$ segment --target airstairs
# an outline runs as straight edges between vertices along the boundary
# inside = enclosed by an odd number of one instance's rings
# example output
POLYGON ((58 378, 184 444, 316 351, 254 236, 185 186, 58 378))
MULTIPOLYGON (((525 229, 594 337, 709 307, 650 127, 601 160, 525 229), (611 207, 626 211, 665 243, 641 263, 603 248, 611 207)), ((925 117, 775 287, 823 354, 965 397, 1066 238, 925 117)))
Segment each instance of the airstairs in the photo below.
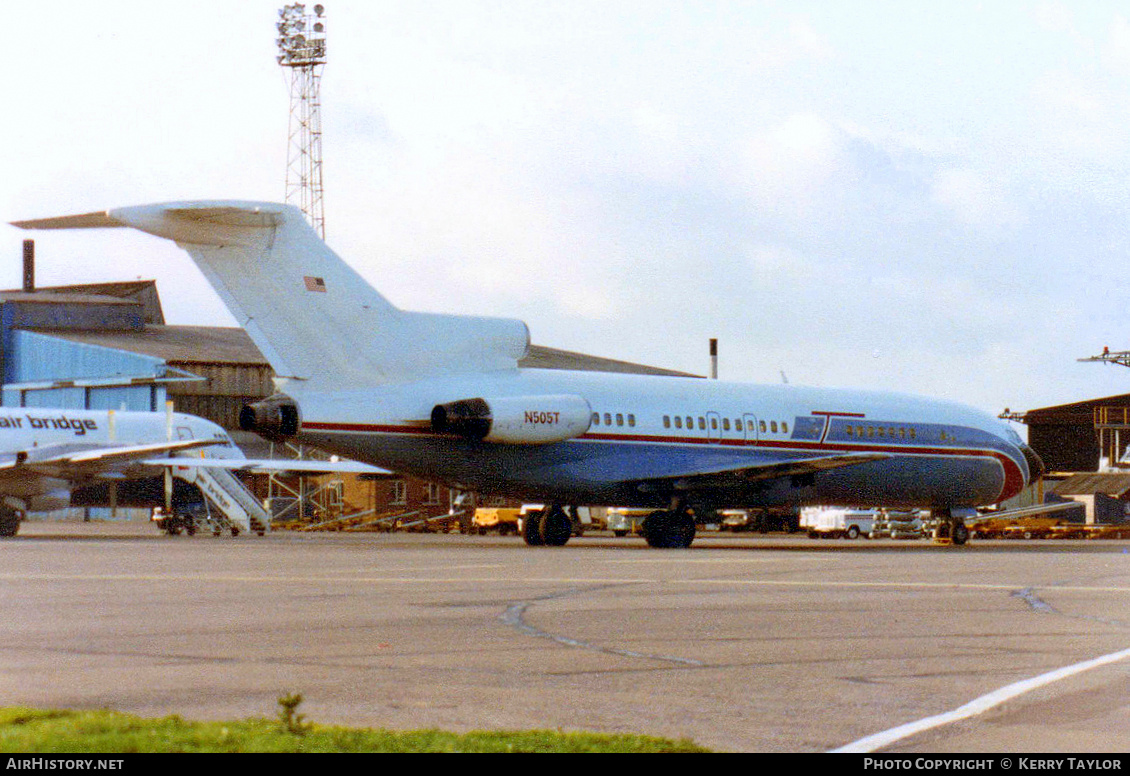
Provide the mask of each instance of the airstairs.
POLYGON ((270 519, 269 514, 237 477, 225 469, 200 467, 174 469, 174 476, 198 487, 213 508, 219 511, 228 523, 244 531, 253 532, 261 535, 270 530, 270 519))

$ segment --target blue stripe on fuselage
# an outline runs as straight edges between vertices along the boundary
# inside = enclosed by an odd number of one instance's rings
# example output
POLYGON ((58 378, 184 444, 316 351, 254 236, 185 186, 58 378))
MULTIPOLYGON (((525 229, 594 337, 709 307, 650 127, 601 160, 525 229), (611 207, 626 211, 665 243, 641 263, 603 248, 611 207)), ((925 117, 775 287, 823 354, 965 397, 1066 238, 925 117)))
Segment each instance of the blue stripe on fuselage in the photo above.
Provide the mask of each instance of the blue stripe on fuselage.
MULTIPOLYGON (((676 438, 609 434, 546 445, 498 445, 411 430, 377 433, 358 428, 303 433, 303 440, 348 457, 375 461, 394 470, 485 492, 594 504, 615 497, 614 506, 656 503, 651 494, 641 494, 634 484, 732 467, 764 465, 852 451, 889 453, 893 458, 822 473, 815 480, 818 487, 792 494, 807 503, 841 503, 883 506, 978 505, 994 502, 1005 481, 1004 465, 996 456, 1003 455, 1015 461, 1010 451, 988 434, 970 429, 930 425, 940 433, 936 444, 920 438, 911 442, 846 441, 846 421, 832 421, 843 426, 841 442, 834 427, 825 444, 771 438, 748 444, 736 439, 676 438), (940 431, 953 432, 952 444, 941 444, 940 431), (981 445, 958 444, 977 439, 981 445)), ((754 506, 789 503, 789 477, 781 484, 754 483, 734 491, 727 507, 754 506), (784 486, 785 494, 773 492, 784 486)))

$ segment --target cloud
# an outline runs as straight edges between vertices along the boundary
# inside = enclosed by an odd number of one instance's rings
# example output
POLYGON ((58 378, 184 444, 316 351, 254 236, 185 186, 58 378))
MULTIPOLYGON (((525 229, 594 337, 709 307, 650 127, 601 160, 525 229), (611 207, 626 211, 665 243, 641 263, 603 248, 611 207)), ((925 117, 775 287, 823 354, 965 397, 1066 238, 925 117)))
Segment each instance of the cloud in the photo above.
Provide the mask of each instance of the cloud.
POLYGON ((1110 71, 1124 78, 1130 76, 1130 21, 1120 14, 1116 14, 1111 21, 1102 54, 1103 63, 1110 71))
POLYGON ((1037 4, 1032 13, 1037 24, 1041 29, 1051 32, 1077 35, 1074 22, 1074 16, 1071 9, 1063 3, 1046 0, 1037 4))
POLYGON ((811 215, 820 203, 820 195, 824 188, 843 167, 846 142, 845 134, 825 118, 814 114, 795 114, 751 137, 739 151, 739 165, 735 170, 744 193, 761 207, 800 218, 811 215))
POLYGON ((1021 207, 1016 204, 1003 182, 989 174, 969 169, 944 169, 936 171, 933 181, 932 192, 934 201, 948 210, 959 224, 981 230, 997 236, 1014 232, 1026 223, 1026 217, 1021 207))

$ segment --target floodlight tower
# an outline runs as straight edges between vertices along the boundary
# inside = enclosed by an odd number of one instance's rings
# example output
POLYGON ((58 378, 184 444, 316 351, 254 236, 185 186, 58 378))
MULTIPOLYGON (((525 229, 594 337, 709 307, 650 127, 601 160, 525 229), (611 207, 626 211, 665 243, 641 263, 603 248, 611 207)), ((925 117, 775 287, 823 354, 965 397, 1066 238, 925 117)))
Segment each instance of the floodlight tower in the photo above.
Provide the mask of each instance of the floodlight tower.
POLYGON ((313 6, 313 14, 307 13, 305 4, 297 3, 280 8, 277 26, 278 64, 290 72, 290 111, 285 202, 301 207, 321 237, 325 237, 322 161, 322 138, 320 108, 320 85, 321 73, 326 61, 325 10, 323 4, 313 6))

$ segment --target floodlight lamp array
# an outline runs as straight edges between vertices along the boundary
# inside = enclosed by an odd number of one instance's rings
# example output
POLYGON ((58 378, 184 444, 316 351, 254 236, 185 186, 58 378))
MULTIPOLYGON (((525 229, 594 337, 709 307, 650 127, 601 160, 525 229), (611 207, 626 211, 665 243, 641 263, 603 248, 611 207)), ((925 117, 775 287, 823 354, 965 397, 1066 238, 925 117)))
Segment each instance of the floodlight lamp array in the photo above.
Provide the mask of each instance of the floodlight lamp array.
POLYGON ((302 2, 286 6, 279 10, 279 21, 275 24, 280 37, 275 39, 279 52, 277 59, 279 65, 297 67, 324 64, 326 55, 325 26, 323 19, 325 12, 324 6, 320 4, 314 6, 314 22, 302 2))

